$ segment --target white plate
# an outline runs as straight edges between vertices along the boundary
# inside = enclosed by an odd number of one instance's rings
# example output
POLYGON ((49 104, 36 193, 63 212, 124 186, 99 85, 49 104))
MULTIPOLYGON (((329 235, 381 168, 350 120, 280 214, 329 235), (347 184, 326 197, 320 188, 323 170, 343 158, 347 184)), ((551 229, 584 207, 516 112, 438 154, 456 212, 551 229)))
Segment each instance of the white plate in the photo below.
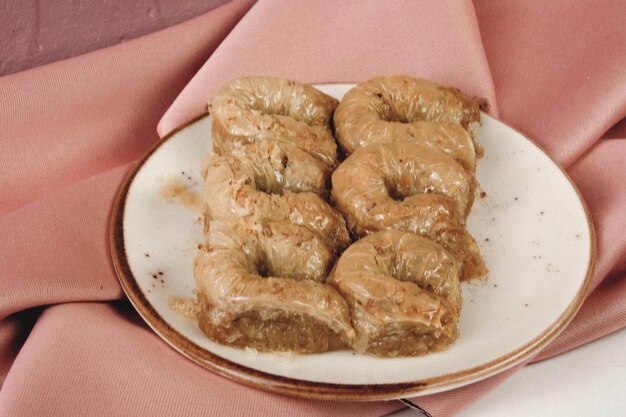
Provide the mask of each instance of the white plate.
MULTIPOLYGON (((486 196, 477 199, 468 220, 468 229, 478 241, 490 272, 487 278, 462 284, 463 306, 458 340, 447 350, 420 357, 381 359, 346 351, 301 356, 259 353, 227 347, 212 342, 205 337, 195 322, 173 311, 170 306, 172 298, 193 298, 194 284, 192 266, 197 244, 203 239, 197 211, 162 198, 160 188, 164 182, 177 181, 188 185, 193 191, 200 192, 202 180, 199 171, 202 159, 211 149, 210 117, 201 118, 167 137, 146 155, 121 188, 114 209, 111 225, 112 255, 120 281, 130 300, 147 323, 169 344, 194 361, 218 373, 246 384, 268 390, 306 397, 348 399, 387 399, 441 392, 494 375, 534 355, 561 332, 581 305, 593 271, 595 255, 595 239, 588 213, 579 193, 561 168, 530 140, 498 120, 484 114, 477 138, 485 149, 485 157, 479 161, 477 175, 486 196)), ((349 84, 319 85, 320 90, 339 98, 350 88, 349 84)))

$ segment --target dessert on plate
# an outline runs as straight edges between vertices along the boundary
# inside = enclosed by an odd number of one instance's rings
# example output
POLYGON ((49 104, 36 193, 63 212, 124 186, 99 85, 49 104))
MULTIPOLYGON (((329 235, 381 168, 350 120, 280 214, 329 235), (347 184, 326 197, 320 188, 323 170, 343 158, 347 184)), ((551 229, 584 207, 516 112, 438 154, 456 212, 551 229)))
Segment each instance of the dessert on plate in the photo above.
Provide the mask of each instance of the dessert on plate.
POLYGON ((415 78, 399 76, 376 78, 353 87, 340 102, 309 85, 273 77, 249 77, 229 82, 211 99, 213 153, 207 157, 203 168, 205 237, 194 262, 197 296, 197 321, 207 337, 221 344, 273 352, 315 353, 351 348, 360 353, 389 357, 419 355, 446 348, 457 337, 461 303, 459 281, 483 275, 487 271, 476 243, 464 227, 477 187, 475 168, 482 151, 474 136, 481 119, 477 103, 456 89, 415 78), (347 158, 341 162, 337 144, 347 158))

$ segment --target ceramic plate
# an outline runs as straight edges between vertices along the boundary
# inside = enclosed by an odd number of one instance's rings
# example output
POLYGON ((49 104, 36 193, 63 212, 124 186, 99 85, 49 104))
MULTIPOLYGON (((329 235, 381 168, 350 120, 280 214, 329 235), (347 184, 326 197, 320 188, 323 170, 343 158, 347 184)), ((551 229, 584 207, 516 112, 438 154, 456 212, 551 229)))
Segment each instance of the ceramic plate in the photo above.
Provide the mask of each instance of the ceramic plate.
MULTIPOLYGON (((479 161, 477 176, 486 195, 476 201, 468 221, 468 229, 478 241, 490 272, 486 278, 462 284, 463 304, 459 339, 447 350, 420 357, 381 359, 346 351, 309 355, 268 354, 222 346, 207 339, 194 321, 172 309, 173 300, 193 298, 192 262, 202 237, 202 227, 193 194, 202 191, 201 161, 211 148, 211 118, 206 116, 180 129, 162 140, 142 159, 121 188, 113 211, 111 226, 112 256, 122 287, 141 316, 165 341, 188 358, 217 373, 245 384, 267 390, 305 397, 361 400, 388 399, 436 393, 471 383, 503 371, 534 355, 563 330, 580 306, 592 275, 595 255, 595 239, 587 210, 577 190, 562 169, 533 142, 498 120, 483 113, 483 122, 477 137, 485 149, 485 157, 479 161), (173 186, 188 193, 186 202, 165 197, 163 191, 173 186)), ((340 99, 350 87, 349 83, 318 86, 326 92, 340 99)))

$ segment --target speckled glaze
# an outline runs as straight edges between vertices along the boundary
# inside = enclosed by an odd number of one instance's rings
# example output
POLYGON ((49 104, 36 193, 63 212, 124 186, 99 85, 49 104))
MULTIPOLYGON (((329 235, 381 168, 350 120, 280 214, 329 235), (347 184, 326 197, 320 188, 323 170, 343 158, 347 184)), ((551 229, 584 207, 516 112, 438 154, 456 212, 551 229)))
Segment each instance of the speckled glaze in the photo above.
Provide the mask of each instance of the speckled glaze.
POLYGON ((354 337, 348 306, 343 297, 325 281, 335 261, 335 256, 319 236, 305 227, 283 221, 267 221, 246 217, 233 224, 227 221, 211 221, 210 230, 205 237, 204 249, 199 251, 195 259, 194 268, 198 298, 198 323, 208 337, 224 345, 256 349, 261 351, 313 353, 347 349, 354 337), (264 276, 260 274, 259 265, 264 265, 271 273, 264 276))
POLYGON ((441 85, 427 80, 405 76, 389 76, 370 79, 352 88, 346 93, 334 114, 337 140, 346 153, 350 154, 360 147, 377 143, 404 142, 421 143, 448 154, 473 173, 476 167, 476 157, 482 155, 482 147, 475 146, 472 134, 479 125, 480 115, 478 104, 455 88, 441 85))
POLYGON ((326 187, 329 177, 327 167, 316 159, 295 147, 288 144, 270 141, 262 141, 242 148, 235 148, 231 156, 221 156, 211 155, 205 160, 206 180, 204 195, 212 197, 204 199, 207 218, 233 221, 245 216, 253 214, 260 218, 278 221, 287 221, 295 224, 304 225, 322 236, 332 250, 343 249, 351 242, 343 217, 322 198, 327 192, 326 187), (259 148, 278 147, 288 149, 274 152, 256 152, 259 148), (289 164, 283 164, 282 160, 288 160, 289 164))
POLYGON ((330 120, 339 101, 308 85, 285 79, 269 77, 246 77, 228 82, 223 86, 208 104, 212 119, 212 129, 213 151, 220 155, 229 155, 235 149, 243 144, 271 140, 294 145, 332 167, 337 165, 337 146, 330 128, 330 120))
POLYGON ((461 308, 461 297, 459 283, 461 263, 437 243, 413 233, 397 230, 385 230, 370 235, 355 242, 341 255, 328 279, 328 283, 337 289, 346 300, 350 308, 353 326, 356 332, 356 339, 352 346, 357 352, 383 357, 414 356, 444 349, 458 336, 458 321, 461 308))
POLYGON ((465 218, 469 213, 475 194, 475 178, 449 156, 420 143, 398 142, 394 143, 376 143, 359 148, 344 161, 332 174, 332 197, 336 206, 345 217, 349 228, 357 235, 361 237, 374 232, 389 229, 403 230, 427 237, 441 244, 454 255, 463 261, 462 280, 482 277, 487 271, 475 240, 465 228, 465 218))
MULTIPOLYGON (((490 272, 486 278, 462 283, 463 309, 459 324, 459 337, 448 349, 421 357, 381 359, 346 351, 301 356, 261 353, 222 346, 207 339, 194 321, 174 311, 170 306, 172 300, 191 298, 194 284, 192 267, 197 245, 202 239, 202 222, 198 221, 199 213, 192 208, 166 200, 158 192, 164 179, 187 183, 191 191, 200 193, 202 186, 200 171, 203 156, 211 149, 211 142, 206 140, 206 132, 211 130, 211 117, 200 119, 165 138, 146 155, 121 188, 112 214, 111 233, 112 256, 121 284, 132 303, 145 320, 166 342, 192 360, 213 371, 247 385, 270 391, 311 398, 364 400, 388 399, 436 393, 477 381, 509 368, 538 352, 564 329, 581 305, 593 272, 595 257, 595 237, 584 202, 566 174, 534 143, 498 120, 483 114, 483 124, 477 134, 477 139, 486 151, 478 165, 477 177, 485 194, 475 202, 466 226, 477 240, 490 272)), ((345 84, 319 86, 324 92, 339 98, 352 86, 345 84)))

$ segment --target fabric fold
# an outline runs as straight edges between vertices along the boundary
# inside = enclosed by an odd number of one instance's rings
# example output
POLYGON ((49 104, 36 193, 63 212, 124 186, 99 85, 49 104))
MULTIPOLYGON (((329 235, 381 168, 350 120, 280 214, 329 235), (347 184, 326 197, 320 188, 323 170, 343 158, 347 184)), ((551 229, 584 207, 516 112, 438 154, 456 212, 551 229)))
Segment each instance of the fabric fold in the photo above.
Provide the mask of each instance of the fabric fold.
POLYGON ((626 11, 626 3, 607 0, 580 2, 574 5, 566 0, 558 0, 547 3, 536 1, 517 2, 513 1, 496 2, 475 0, 476 12, 482 37, 498 98, 501 118, 539 142, 555 159, 566 167, 570 165, 586 151, 610 128, 626 116, 626 45, 626 26, 623 22, 626 11))
POLYGON ((443 3, 402 1, 387 2, 381 1, 369 2, 365 8, 362 2, 352 0, 343 2, 340 7, 326 0, 315 0, 306 3, 266 0, 257 3, 234 29, 181 93, 159 123, 158 132, 162 136, 206 111, 208 99, 227 81, 247 75, 270 75, 289 78, 308 83, 359 82, 378 75, 409 74, 456 86, 486 102, 492 114, 497 115, 495 94, 472 3, 465 0, 448 1, 443 3))
POLYGON ((236 0, 202 16, 148 36, 67 60, 0 78, 0 119, 2 123, 2 139, 0 143, 0 213, 6 212, 43 196, 53 190, 134 160, 143 154, 158 138, 155 131, 156 124, 175 96, 251 5, 251 0, 236 0))
MULTIPOLYGON (((204 15, 154 34, 82 56, 0 78, 0 197, 0 252, 3 258, 0 264, 0 320, 29 308, 61 302, 117 299, 123 296, 111 263, 108 240, 109 212, 117 190, 131 164, 158 140, 155 124, 179 91, 253 3, 248 0, 233 1, 204 15)), ((0 380, 10 368, 20 321, 0 323, 0 352, 8 352, 0 358, 5 364, 0 380)))
POLYGON ((167 416, 248 415, 253 409, 255 415, 280 416, 381 416, 402 407, 399 402, 351 402, 307 400, 274 394, 248 387, 219 376, 202 368, 169 347, 157 335, 144 325, 128 302, 112 303, 71 303, 50 307, 42 315, 19 354, 0 392, 0 417, 28 417, 40 415, 73 416, 167 416))

